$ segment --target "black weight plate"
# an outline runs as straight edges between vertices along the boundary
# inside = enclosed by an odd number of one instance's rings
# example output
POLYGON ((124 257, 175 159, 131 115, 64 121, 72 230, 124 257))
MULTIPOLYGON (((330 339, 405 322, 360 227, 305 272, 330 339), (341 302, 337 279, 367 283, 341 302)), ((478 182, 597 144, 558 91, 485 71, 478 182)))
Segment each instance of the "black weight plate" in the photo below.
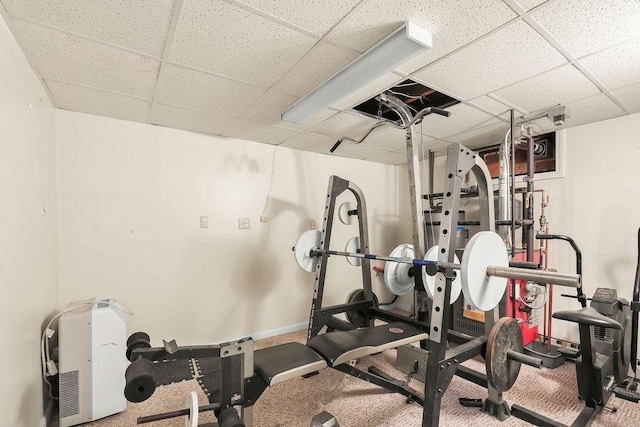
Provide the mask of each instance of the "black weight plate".
POLYGON ((509 350, 522 353, 523 349, 522 336, 520 329, 515 319, 508 317, 503 317, 496 322, 492 328, 488 338, 486 347, 485 360, 488 382, 496 389, 500 392, 508 391, 515 382, 519 373, 521 363, 507 358, 507 353, 509 350))
POLYGON ((127 369, 125 373, 126 384, 124 393, 127 400, 131 402, 138 403, 147 400, 154 393, 156 386, 153 363, 149 360, 145 359, 138 359, 131 364, 127 369))
MULTIPOLYGON (((369 321, 372 317, 367 315, 366 311, 362 310, 350 310, 345 313, 348 321, 357 327, 360 328, 369 326, 369 321)), ((347 299, 347 303, 361 302, 365 300, 364 293, 364 289, 356 289, 349 294, 347 299)), ((373 297, 374 307, 377 308, 379 307, 379 301, 374 292, 373 297)))

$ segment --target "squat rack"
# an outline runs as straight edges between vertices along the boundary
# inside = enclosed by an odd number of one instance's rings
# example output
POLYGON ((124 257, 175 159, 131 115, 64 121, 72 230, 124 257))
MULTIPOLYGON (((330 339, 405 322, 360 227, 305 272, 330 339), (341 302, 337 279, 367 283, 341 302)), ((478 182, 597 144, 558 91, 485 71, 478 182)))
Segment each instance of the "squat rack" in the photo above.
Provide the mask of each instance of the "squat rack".
MULTIPOLYGON (((308 339, 314 338, 325 325, 335 324, 334 314, 355 310, 365 313, 370 327, 374 318, 390 321, 399 321, 419 327, 429 333, 429 339, 421 344, 428 356, 426 374, 424 380, 423 426, 438 426, 441 400, 453 376, 457 375, 488 388, 488 397, 484 404, 484 410, 502 420, 510 416, 510 408, 502 397, 502 392, 489 385, 485 375, 461 366, 462 362, 484 353, 489 332, 499 317, 497 306, 485 314, 485 334, 476 338, 457 332, 449 330, 452 307, 448 304, 455 272, 452 268, 444 268, 437 272, 434 298, 429 312, 426 303, 427 299, 421 272, 414 272, 415 290, 418 294, 417 320, 375 308, 371 286, 370 260, 362 258, 363 300, 326 307, 322 305, 332 227, 335 214, 336 198, 348 189, 356 198, 360 240, 362 253, 369 253, 366 204, 361 190, 355 184, 332 175, 328 187, 321 238, 321 247, 324 252, 317 263, 313 297, 310 313, 308 339), (461 345, 447 350, 447 340, 461 345)), ((478 184, 481 230, 495 231, 493 197, 490 174, 484 161, 471 150, 459 144, 450 144, 447 153, 443 207, 444 214, 440 229, 438 263, 455 263, 455 234, 450 230, 456 230, 459 205, 462 180, 468 172, 472 172, 478 184)), ((422 190, 419 176, 420 160, 418 147, 414 144, 415 124, 428 114, 435 113, 446 116, 451 113, 435 108, 427 108, 414 116, 406 104, 392 95, 383 92, 378 98, 379 102, 397 113, 401 123, 380 122, 375 125, 358 141, 350 140, 356 143, 362 142, 376 127, 389 126, 404 130, 407 150, 414 253, 416 258, 423 258, 425 254, 424 218, 422 214, 422 190)), ((370 373, 363 373, 365 378, 377 383, 370 373)), ((350 138, 342 138, 337 142, 332 151, 343 141, 350 138)))

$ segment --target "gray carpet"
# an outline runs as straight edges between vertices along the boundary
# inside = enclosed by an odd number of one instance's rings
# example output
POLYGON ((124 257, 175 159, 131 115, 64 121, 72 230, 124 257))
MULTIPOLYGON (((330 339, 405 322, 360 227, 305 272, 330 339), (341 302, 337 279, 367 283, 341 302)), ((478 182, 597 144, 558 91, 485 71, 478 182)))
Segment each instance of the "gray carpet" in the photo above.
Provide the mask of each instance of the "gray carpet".
MULTIPOLYGON (((254 408, 254 423, 255 427, 264 426, 301 427, 308 426, 312 417, 323 410, 332 413, 343 427, 386 426, 421 426, 423 408, 414 404, 407 404, 404 397, 390 393, 373 385, 331 369, 326 369, 309 379, 297 378, 267 389, 254 408)), ((566 364, 559 368, 538 370, 524 365, 515 387, 504 395, 509 404, 517 403, 564 423, 571 423, 579 413, 584 404, 578 400, 574 365, 566 364)), ((486 398, 486 389, 459 378, 454 377, 443 399, 440 421, 440 426, 523 426, 528 424, 512 417, 502 422, 480 412, 478 408, 461 407, 458 402, 458 397, 486 398)), ((125 412, 86 425, 98 427, 134 426, 138 417, 182 408, 186 397, 193 390, 197 391, 202 405, 208 402, 195 379, 158 388, 150 399, 140 404, 129 404, 125 412)), ((608 405, 618 408, 615 414, 604 412, 599 415, 593 426, 622 427, 640 426, 640 405, 612 397, 608 405)), ((390 350, 380 354, 363 358, 358 363, 358 367, 364 370, 371 364, 398 378, 404 379, 405 375, 394 368, 396 350, 390 350)), ((305 342, 306 331, 301 331, 256 341, 256 349, 293 341, 305 342)), ((156 427, 185 426, 182 418, 149 424, 156 427)), ((471 359, 464 364, 476 370, 484 370, 484 363, 471 359)), ((422 393, 424 385, 416 380, 411 380, 411 385, 422 393)), ((201 414, 201 423, 214 420, 213 416, 201 414)))

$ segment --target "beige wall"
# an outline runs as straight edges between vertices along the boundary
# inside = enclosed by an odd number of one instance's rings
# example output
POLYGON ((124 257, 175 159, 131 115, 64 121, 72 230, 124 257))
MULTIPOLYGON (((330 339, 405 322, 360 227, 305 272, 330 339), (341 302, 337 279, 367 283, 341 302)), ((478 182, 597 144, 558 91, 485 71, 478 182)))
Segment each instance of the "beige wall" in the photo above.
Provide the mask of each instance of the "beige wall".
MULTIPOLYGON (((363 189, 368 205, 372 251, 387 252, 395 246, 398 220, 397 204, 398 180, 396 167, 277 147, 272 190, 268 198, 275 146, 201 135, 195 133, 57 110, 57 135, 59 154, 60 254, 60 304, 97 295, 112 295, 127 304, 136 315, 129 319, 129 331, 148 330, 154 342, 175 337, 182 344, 212 342, 251 334, 274 333, 308 321, 314 276, 298 269, 291 250, 299 235, 309 228, 312 220, 321 228, 328 177, 333 174, 352 180, 363 189), (238 217, 250 217, 251 229, 238 230, 238 217), (198 217, 209 216, 210 228, 201 230, 198 217), (266 202, 267 223, 258 221, 266 202)), ((326 303, 342 303, 350 291, 361 284, 359 270, 349 266, 345 260, 335 256, 330 262, 326 303)), ((356 225, 346 226, 336 221, 333 248, 342 249, 349 237, 357 234, 356 225)), ((374 287, 383 300, 388 298, 381 278, 374 278, 374 287)))
POLYGON ((0 287, 2 291, 0 302, 0 335, 4 343, 0 358, 2 370, 2 384, 0 388, 0 410, 3 426, 37 426, 41 419, 43 404, 40 365, 40 332, 46 317, 54 311, 58 302, 58 275, 55 122, 54 111, 45 93, 4 21, 0 18, 0 198, 2 205, 0 216, 0 287))
MULTIPOLYGON (((637 235, 640 224, 640 200, 637 196, 640 159, 640 113, 577 127, 566 130, 564 178, 541 181, 535 186, 547 190, 551 196, 548 213, 551 232, 572 236, 583 253, 583 287, 586 294, 590 297, 598 286, 618 289, 618 296, 631 300, 638 253, 637 235)), ((561 271, 575 271, 575 257, 569 245, 562 241, 550 245, 550 265, 561 271)), ((554 336, 577 339, 577 328, 563 321, 553 320, 554 336)), ((556 296, 553 305, 554 310, 580 308, 579 304, 574 300, 556 296)), ((558 287, 556 294, 565 293, 576 294, 574 289, 558 287)), ((536 216, 540 212, 536 206, 536 216)))

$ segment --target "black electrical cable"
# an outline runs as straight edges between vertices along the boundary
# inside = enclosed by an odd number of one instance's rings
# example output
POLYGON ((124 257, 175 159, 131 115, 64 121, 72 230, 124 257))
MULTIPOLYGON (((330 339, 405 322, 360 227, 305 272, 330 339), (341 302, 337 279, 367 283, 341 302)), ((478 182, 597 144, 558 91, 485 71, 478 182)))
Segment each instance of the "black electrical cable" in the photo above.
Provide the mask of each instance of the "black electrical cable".
POLYGON ((386 303, 381 303, 378 305, 383 306, 387 306, 393 304, 398 299, 398 295, 395 295, 395 296, 390 302, 386 303))

